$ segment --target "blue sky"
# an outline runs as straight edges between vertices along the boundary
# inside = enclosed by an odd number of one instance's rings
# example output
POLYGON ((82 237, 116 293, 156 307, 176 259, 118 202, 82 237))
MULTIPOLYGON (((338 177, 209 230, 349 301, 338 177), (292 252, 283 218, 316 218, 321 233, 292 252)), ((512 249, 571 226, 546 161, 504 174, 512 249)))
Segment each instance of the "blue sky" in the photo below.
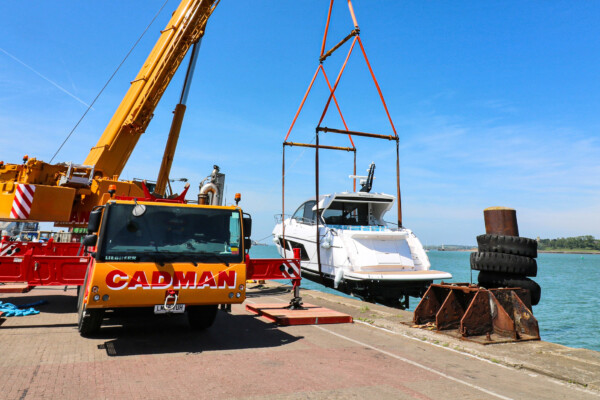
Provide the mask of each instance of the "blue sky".
MULTIPOLYGON (((521 236, 546 238, 590 234, 600 237, 600 26, 600 2, 494 2, 414 2, 354 0, 354 5, 366 49, 401 139, 401 182, 404 225, 414 230, 425 244, 472 244, 484 230, 482 209, 498 205, 517 208, 521 236)), ((328 1, 222 1, 210 20, 201 49, 186 116, 171 176, 189 178, 195 195, 199 181, 217 164, 227 176, 227 198, 230 203, 235 192, 243 193, 242 207, 255 218, 255 240, 270 235, 276 213, 281 212, 281 143, 318 63, 328 1)), ((162 4, 164 0, 27 2, 7 0, 0 2, 0 160, 19 163, 24 153, 48 162, 67 135, 103 85, 162 4)), ((108 122, 178 2, 171 0, 55 161, 82 162, 108 122)), ((351 130, 390 134, 391 130, 359 52, 354 53, 336 94, 351 130)), ((173 109, 181 89, 182 73, 178 73, 164 96, 146 133, 142 136, 121 178, 156 178, 173 109)), ((286 213, 314 194, 314 150, 287 149, 286 213)), ((375 191, 395 194, 395 149, 392 143, 356 137, 359 171, 376 161, 375 191)), ((321 155, 321 193, 351 189, 352 155, 327 151, 321 155)), ((310 143, 328 93, 319 79, 289 140, 310 143)), ((352 27, 345 1, 336 1, 328 48, 348 34, 352 27)), ((323 64, 332 80, 337 74, 347 47, 323 64)), ((345 136, 321 136, 326 144, 347 146, 345 136)), ((323 125, 341 128, 340 120, 330 111, 323 125)))

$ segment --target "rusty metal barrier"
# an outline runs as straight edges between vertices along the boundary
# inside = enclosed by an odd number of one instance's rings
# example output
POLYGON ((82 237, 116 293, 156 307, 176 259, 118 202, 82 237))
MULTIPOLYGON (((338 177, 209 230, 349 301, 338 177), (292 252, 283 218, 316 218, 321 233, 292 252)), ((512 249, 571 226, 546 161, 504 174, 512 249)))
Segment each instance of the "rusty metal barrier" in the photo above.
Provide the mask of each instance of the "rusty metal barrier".
POLYGON ((442 284, 431 285, 414 311, 414 325, 421 328, 430 328, 447 333, 453 333, 462 338, 486 344, 513 341, 540 340, 538 323, 531 311, 530 293, 525 289, 513 288, 487 289, 466 283, 442 284))

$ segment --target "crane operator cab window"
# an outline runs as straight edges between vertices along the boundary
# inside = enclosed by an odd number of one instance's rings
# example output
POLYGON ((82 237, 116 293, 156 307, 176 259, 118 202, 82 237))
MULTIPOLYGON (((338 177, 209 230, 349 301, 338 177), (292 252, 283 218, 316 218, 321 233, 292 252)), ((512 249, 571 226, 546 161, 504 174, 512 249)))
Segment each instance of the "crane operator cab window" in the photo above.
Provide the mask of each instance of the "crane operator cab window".
POLYGON ((242 261, 241 240, 241 216, 239 210, 175 206, 145 205, 145 212, 133 212, 134 204, 109 203, 105 211, 102 233, 98 245, 98 253, 101 261, 151 261, 159 263, 175 262, 224 263, 242 261))

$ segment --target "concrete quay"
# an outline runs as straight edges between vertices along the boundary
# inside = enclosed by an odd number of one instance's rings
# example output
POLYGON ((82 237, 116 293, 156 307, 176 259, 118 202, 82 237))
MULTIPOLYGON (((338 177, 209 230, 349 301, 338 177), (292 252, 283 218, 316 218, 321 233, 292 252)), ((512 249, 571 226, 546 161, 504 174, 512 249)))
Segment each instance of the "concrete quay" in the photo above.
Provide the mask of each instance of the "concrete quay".
MULTIPOLYGON (((39 307, 40 315, 6 318, 0 325, 0 398, 5 399, 139 399, 180 398, 219 399, 447 399, 600 399, 600 352, 571 348, 542 341, 484 345, 462 340, 447 335, 409 327, 412 313, 311 290, 301 290, 304 301, 353 315, 355 323, 349 324, 315 325, 279 327, 246 311, 244 305, 233 306, 231 313, 220 312, 213 327, 201 333, 190 332, 185 316, 116 315, 106 320, 98 336, 89 340, 78 335, 75 288, 36 288, 27 294, 0 294, 0 301, 22 304, 44 299, 49 303, 39 307)), ((250 285, 247 303, 284 303, 290 300, 289 287, 275 283, 264 285, 250 285)))

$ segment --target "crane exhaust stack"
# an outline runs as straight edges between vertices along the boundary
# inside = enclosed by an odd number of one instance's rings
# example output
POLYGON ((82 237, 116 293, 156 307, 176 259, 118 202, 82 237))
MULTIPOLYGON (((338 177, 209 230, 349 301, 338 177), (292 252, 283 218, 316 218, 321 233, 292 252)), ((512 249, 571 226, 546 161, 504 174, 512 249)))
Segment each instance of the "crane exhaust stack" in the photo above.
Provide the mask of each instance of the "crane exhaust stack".
POLYGON ((200 189, 198 197, 198 203, 204 205, 213 205, 222 206, 224 202, 225 173, 220 173, 220 168, 216 165, 214 165, 211 175, 205 178, 199 185, 200 189))

